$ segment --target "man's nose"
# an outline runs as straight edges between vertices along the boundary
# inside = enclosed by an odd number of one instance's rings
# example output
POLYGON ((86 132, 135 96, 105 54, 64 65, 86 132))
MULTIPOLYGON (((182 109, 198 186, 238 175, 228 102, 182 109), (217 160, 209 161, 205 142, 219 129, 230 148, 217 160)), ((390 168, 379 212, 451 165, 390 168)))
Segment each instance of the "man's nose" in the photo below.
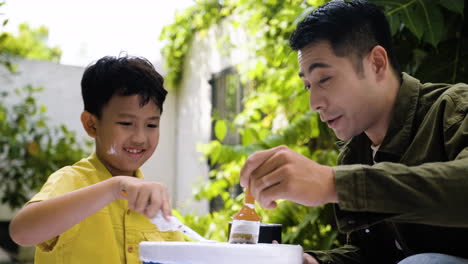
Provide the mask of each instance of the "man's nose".
POLYGON ((309 100, 310 108, 315 111, 319 112, 325 108, 327 103, 325 96, 318 91, 314 89, 311 88, 309 91, 309 100))

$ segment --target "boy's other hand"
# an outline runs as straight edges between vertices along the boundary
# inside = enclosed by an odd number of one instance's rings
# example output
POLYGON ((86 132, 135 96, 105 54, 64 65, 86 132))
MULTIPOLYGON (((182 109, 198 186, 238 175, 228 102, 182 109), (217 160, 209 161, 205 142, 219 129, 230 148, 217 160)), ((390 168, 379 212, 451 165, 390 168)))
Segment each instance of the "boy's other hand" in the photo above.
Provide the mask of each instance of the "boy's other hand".
POLYGON ((117 181, 116 188, 114 188, 114 196, 118 199, 124 199, 128 200, 128 207, 136 212, 141 213, 150 218, 155 216, 159 209, 161 209, 166 220, 171 214, 171 206, 166 186, 157 182, 146 181, 134 177, 126 176, 116 176, 112 177, 117 181))

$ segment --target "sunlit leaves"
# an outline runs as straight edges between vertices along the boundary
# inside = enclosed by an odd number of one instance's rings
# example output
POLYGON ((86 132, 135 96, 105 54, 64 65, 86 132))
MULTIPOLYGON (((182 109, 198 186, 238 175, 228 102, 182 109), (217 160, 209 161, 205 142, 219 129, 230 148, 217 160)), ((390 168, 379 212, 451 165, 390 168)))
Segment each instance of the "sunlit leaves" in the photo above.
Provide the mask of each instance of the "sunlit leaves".
POLYGON ((166 41, 168 44, 164 46, 161 52, 165 60, 165 65, 169 70, 165 78, 171 85, 169 86, 176 89, 179 85, 184 71, 184 61, 190 47, 194 34, 206 31, 211 25, 215 24, 224 18, 230 15, 232 7, 222 5, 216 1, 202 1, 195 3, 197 4, 180 12, 176 13, 174 23, 164 27, 160 36, 160 40, 166 41))
POLYGON ((12 33, 4 32, 0 34, 0 53, 12 56, 18 56, 35 59, 49 60, 58 62, 61 56, 62 50, 58 47, 48 47, 45 42, 48 36, 48 29, 43 26, 36 28, 32 28, 27 24, 19 24, 19 31, 18 35, 13 35, 12 33))
POLYGON ((215 124, 215 135, 219 141, 223 141, 227 133, 227 125, 225 120, 217 120, 215 124))

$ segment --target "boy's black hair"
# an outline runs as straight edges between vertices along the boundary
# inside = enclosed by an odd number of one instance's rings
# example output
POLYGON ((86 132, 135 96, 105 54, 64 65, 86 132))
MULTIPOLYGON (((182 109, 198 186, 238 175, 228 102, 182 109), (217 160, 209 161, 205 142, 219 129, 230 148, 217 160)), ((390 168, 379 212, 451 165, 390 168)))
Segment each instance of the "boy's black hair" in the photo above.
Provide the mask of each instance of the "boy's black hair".
POLYGON ((81 81, 82 95, 84 103, 84 109, 100 119, 102 109, 114 95, 125 96, 140 95, 140 106, 145 106, 151 99, 163 112, 163 103, 167 94, 163 85, 164 79, 155 69, 153 65, 145 58, 129 56, 117 57, 107 56, 100 59, 86 68, 81 81))
POLYGON ((362 72, 362 58, 370 52, 373 47, 380 45, 386 50, 392 67, 399 77, 400 68, 393 51, 391 31, 387 20, 384 13, 375 4, 365 1, 360 0, 348 2, 340 0, 338 1, 332 1, 320 7, 309 14, 300 22, 290 38, 290 45, 293 50, 299 50, 309 45, 314 44, 320 41, 328 41, 330 44, 336 56, 342 57, 347 56, 354 56, 358 59, 355 65, 357 72, 362 72))

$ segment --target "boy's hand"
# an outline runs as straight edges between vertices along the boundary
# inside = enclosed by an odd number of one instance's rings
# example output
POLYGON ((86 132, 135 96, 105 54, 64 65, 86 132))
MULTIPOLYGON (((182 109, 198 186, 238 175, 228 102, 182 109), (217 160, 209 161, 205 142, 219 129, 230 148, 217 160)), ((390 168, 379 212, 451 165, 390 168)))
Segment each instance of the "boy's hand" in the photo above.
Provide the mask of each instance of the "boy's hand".
POLYGON ((127 199, 129 208, 150 218, 155 216, 159 209, 161 209, 166 220, 171 214, 171 207, 166 186, 157 182, 151 182, 128 176, 115 176, 117 183, 117 188, 115 188, 115 195, 116 199, 127 199))

